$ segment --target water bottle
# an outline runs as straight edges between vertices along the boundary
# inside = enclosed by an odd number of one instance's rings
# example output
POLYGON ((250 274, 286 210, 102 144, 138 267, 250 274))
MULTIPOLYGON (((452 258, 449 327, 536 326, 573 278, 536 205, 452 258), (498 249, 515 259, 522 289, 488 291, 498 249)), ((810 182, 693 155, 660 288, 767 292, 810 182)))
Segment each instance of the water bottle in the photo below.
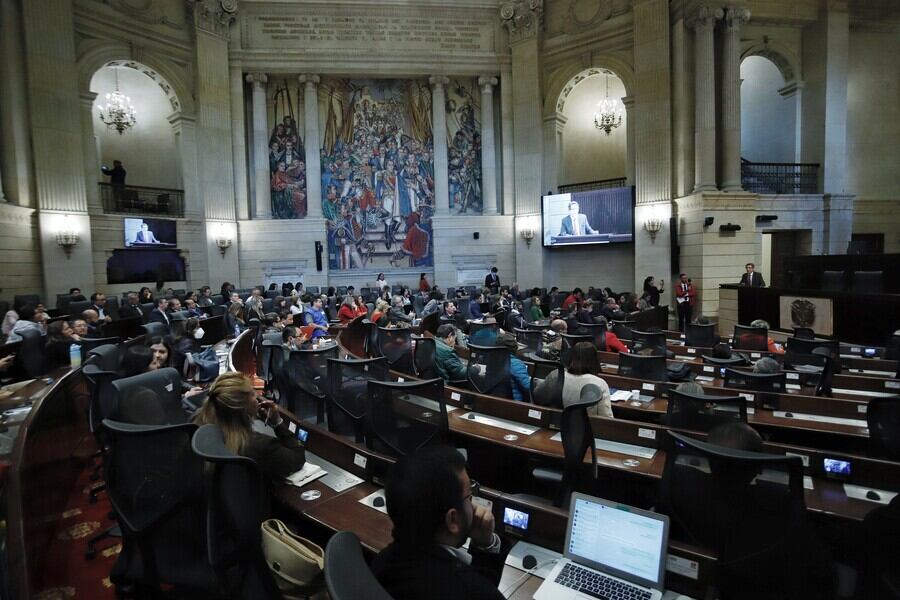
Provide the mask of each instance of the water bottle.
POLYGON ((82 362, 81 347, 79 344, 74 344, 74 343, 70 345, 70 364, 72 368, 76 368, 80 367, 82 362))

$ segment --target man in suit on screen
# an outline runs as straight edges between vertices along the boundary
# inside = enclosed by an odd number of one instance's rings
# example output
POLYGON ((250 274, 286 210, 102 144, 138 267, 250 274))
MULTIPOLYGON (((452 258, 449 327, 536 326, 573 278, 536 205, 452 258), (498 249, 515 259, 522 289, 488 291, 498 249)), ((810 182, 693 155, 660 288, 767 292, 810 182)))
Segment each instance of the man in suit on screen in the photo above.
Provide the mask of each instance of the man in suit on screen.
POLYGON ((568 207, 569 214, 562 219, 561 228, 559 236, 575 236, 591 234, 591 235, 599 233, 591 227, 587 220, 586 215, 579 213, 579 204, 574 201, 570 201, 568 207))
POLYGON ((135 243, 157 244, 161 242, 154 236, 153 232, 149 229, 149 225, 145 222, 141 226, 141 230, 137 232, 135 239, 135 243))

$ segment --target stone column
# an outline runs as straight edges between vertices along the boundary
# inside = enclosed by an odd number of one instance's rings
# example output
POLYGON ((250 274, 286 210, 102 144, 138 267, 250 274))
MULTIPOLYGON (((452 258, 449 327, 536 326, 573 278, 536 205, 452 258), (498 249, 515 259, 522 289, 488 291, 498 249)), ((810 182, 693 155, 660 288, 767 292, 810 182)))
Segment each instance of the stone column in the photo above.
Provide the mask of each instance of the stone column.
POLYGON ((319 132, 318 99, 318 85, 320 77, 314 74, 299 75, 299 82, 304 85, 304 145, 305 149, 307 198, 308 218, 322 218, 322 213, 321 166, 320 155, 321 142, 319 132))
POLYGON ((502 213, 507 214, 514 213, 515 193, 514 158, 514 137, 513 130, 511 69, 509 65, 503 65, 501 69, 500 88, 502 156, 503 194, 503 204, 502 213))
MULTIPOLYGON (((715 86, 714 41, 713 37, 715 22, 723 16, 723 9, 701 6, 692 26, 695 32, 695 134, 695 181, 694 192, 698 192, 716 190, 716 97, 715 86)), ((738 109, 738 128, 740 124, 740 114, 738 109)))
POLYGON ((0 143, 3 147, 1 160, 5 177, 4 184, 7 201, 26 207, 35 206, 33 181, 27 95, 28 89, 24 73, 25 58, 23 54, 24 45, 19 3, 14 0, 0 0, 0 85, 0 143))
POLYGON ((494 111, 493 88, 498 82, 497 78, 492 76, 484 76, 478 78, 478 83, 481 88, 481 131, 483 215, 493 215, 498 214, 496 164, 496 155, 494 125, 494 111))
POLYGON ((635 184, 635 136, 636 124, 633 120, 634 110, 634 96, 626 96, 621 98, 623 104, 625 109, 626 133, 626 185, 631 186, 635 184))
POLYGON ((241 66, 231 66, 230 72, 231 115, 232 133, 232 146, 236 219, 245 220, 250 218, 249 208, 247 154, 245 126, 244 91, 244 78, 241 66))
POLYGON ((434 154, 433 152, 435 180, 435 215, 449 214, 449 185, 447 135, 445 104, 445 91, 444 86, 449 83, 449 78, 445 76, 433 76, 429 79, 432 89, 432 130, 434 154))
POLYGON ((199 191, 196 128, 196 119, 179 112, 168 116, 176 142, 176 147, 181 161, 182 183, 184 191, 184 203, 185 217, 191 219, 198 219, 203 217, 203 207, 199 191))
POLYGON ((722 74, 723 124, 722 191, 742 191, 741 178, 741 128, 740 27, 750 19, 750 11, 745 8, 730 7, 726 10, 723 49, 722 74))
POLYGON ((246 76, 247 81, 253 84, 252 97, 253 131, 253 184, 255 202, 253 217, 258 219, 263 218, 271 218, 271 199, 270 170, 268 160, 268 137, 266 95, 267 76, 262 73, 251 73, 246 76))
POLYGON ((828 2, 825 20, 826 35, 825 78, 823 159, 821 176, 823 185, 822 191, 827 194, 841 194, 845 192, 845 176, 847 169, 848 72, 850 20, 846 2, 828 2))
POLYGON ((543 119, 543 148, 544 152, 543 171, 543 178, 539 195, 545 194, 549 191, 558 192, 559 181, 562 176, 564 160, 563 153, 563 132, 567 120, 562 114, 557 112, 543 119))
POLYGON ((80 93, 81 109, 82 137, 82 150, 84 158, 84 167, 87 205, 100 213, 104 212, 98 183, 101 179, 97 142, 93 128, 94 115, 92 111, 97 94, 89 91, 80 93))

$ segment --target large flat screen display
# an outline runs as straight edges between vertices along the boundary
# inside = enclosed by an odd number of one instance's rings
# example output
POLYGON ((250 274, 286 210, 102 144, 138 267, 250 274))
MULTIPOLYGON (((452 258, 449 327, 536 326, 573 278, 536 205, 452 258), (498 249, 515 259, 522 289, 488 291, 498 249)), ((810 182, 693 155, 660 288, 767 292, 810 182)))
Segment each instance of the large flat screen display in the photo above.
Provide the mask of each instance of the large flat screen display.
POLYGON ((634 208, 632 187, 616 188, 542 196, 543 246, 548 247, 632 242, 634 234, 634 208))
POLYGON ((125 246, 131 248, 174 248, 177 242, 176 233, 176 222, 171 220, 140 218, 124 218, 124 238, 125 246))

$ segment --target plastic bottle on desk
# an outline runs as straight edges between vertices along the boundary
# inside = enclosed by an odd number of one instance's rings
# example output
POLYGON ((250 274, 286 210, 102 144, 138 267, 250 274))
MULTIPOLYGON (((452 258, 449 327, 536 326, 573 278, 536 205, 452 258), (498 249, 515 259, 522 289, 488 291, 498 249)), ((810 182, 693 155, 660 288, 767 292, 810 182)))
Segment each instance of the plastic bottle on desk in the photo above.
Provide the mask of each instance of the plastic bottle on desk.
POLYGON ((71 344, 69 353, 70 355, 70 365, 72 368, 76 368, 80 367, 82 362, 81 347, 79 344, 71 344))

